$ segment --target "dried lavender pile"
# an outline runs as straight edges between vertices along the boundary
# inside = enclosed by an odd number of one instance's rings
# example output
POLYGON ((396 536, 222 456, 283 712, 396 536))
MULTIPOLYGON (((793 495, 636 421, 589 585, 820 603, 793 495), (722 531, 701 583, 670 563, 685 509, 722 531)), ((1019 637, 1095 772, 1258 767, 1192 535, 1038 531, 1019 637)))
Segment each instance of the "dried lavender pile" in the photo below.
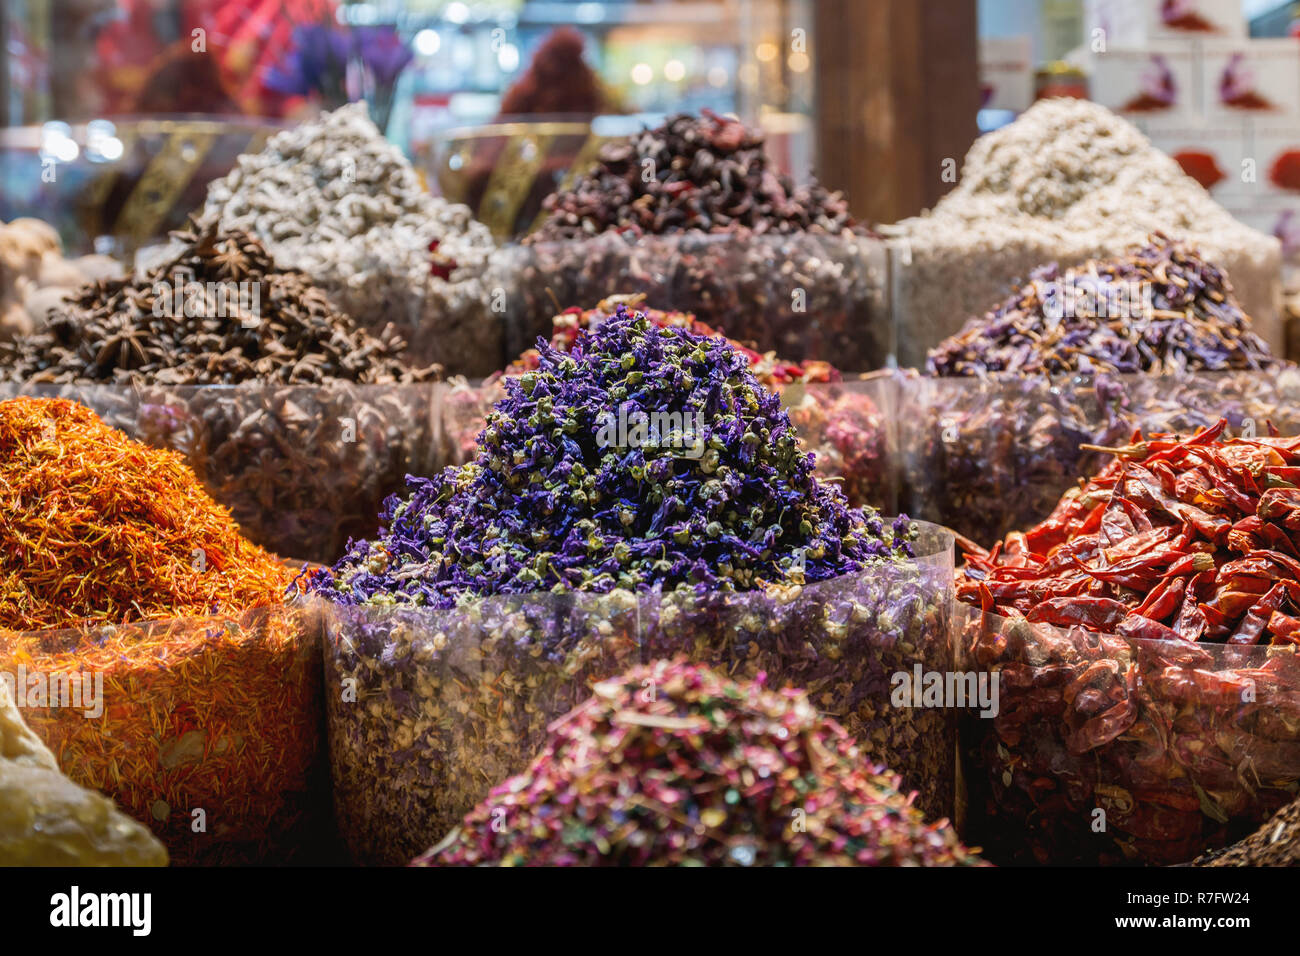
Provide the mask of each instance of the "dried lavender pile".
POLYGON ((377 506, 401 485, 407 471, 423 469, 434 451, 430 396, 439 368, 410 369, 402 342, 388 330, 374 337, 338 311, 304 273, 280 270, 259 242, 243 233, 222 233, 213 225, 174 235, 180 251, 148 274, 86 286, 51 318, 45 331, 0 346, 0 382, 15 386, 4 391, 73 398, 95 409, 108 423, 149 444, 181 451, 213 497, 229 508, 250 538, 280 554, 319 561, 333 560, 351 537, 374 532, 377 506))
POLYGON ((446 839, 416 860, 415 865, 587 866, 768 865, 979 865, 981 860, 959 842, 948 823, 925 824, 898 776, 870 762, 840 725, 822 718, 803 691, 769 691, 761 681, 737 683, 705 668, 660 660, 595 686, 594 696, 556 726, 540 755, 524 773, 500 784, 446 839))
MULTIPOLYGON (((868 380, 843 382, 841 372, 825 361, 791 362, 770 352, 761 354, 731 339, 730 344, 748 358, 751 370, 762 385, 778 391, 803 444, 815 457, 815 471, 820 477, 837 480, 851 506, 869 505, 892 513, 895 509, 896 490, 885 411, 891 395, 891 383, 884 376, 872 376, 868 380)), ((446 393, 443 405, 443 453, 449 463, 463 463, 476 453, 476 442, 488 411, 506 393, 500 376, 493 376, 480 385, 458 382, 446 393)), ((589 310, 572 307, 552 318, 551 346, 565 352, 571 348, 580 330, 594 328, 613 314, 620 303, 638 309, 647 297, 639 295, 610 296, 589 310)), ((719 333, 689 313, 643 309, 652 325, 683 327, 708 338, 719 333)), ((503 371, 505 376, 517 376, 537 369, 540 355, 535 347, 523 353, 503 371)))
POLYGON ((902 773, 924 812, 936 817, 952 814, 955 725, 942 709, 891 707, 891 675, 920 664, 929 671, 950 667, 951 537, 849 506, 836 487, 817 480, 777 396, 756 382, 743 352, 677 327, 660 328, 621 307, 612 318, 578 337, 568 352, 540 344, 537 369, 505 383, 506 395, 490 416, 475 461, 431 479, 411 478, 408 496, 388 503, 379 540, 356 543, 331 571, 311 575, 310 588, 334 602, 325 638, 332 755, 339 822, 354 856, 368 862, 394 862, 428 847, 485 795, 488 782, 522 771, 552 721, 585 698, 592 683, 644 660, 681 654, 745 678, 764 670, 776 684, 805 688, 822 712, 842 720, 867 752, 902 773), (601 441, 607 415, 634 423, 641 412, 677 414, 678 425, 601 441))
POLYGON ((887 227, 894 269, 893 302, 899 321, 898 359, 901 365, 920 366, 927 350, 1020 283, 1040 264, 1055 261, 1066 267, 1089 258, 1115 255, 1157 230, 1193 242, 1230 274, 1261 337, 1277 348, 1280 344, 1276 302, 1280 292, 1280 247, 1278 241, 1243 225, 1223 209, 1174 160, 1154 147, 1134 126, 1099 105, 1073 98, 1041 99, 1008 126, 979 138, 966 156, 959 183, 929 214, 887 227))
POLYGON ((849 216, 844 198, 816 183, 795 186, 766 156, 763 133, 707 111, 699 117, 679 113, 658 127, 603 146, 595 167, 569 189, 546 198, 546 219, 508 262, 525 299, 507 345, 513 355, 548 333, 555 302, 591 302, 619 292, 642 291, 656 301, 670 302, 732 337, 796 360, 834 358, 842 367, 856 371, 880 367, 892 348, 892 331, 883 307, 884 249, 849 216))
POLYGON ((1087 372, 1096 371, 1162 374, 1195 370, 1264 369, 1278 365, 1267 344, 1255 334, 1250 318, 1243 312, 1225 273, 1188 244, 1156 233, 1138 248, 1114 259, 1094 260, 1063 270, 1054 262, 1034 270, 1029 281, 981 317, 928 352, 927 374, 942 376, 1087 372))
POLYGON ((1187 243, 1156 234, 1122 256, 1065 269, 1047 265, 985 315, 931 351, 927 365, 930 378, 903 378, 899 417, 906 456, 903 498, 913 513, 948 526, 983 545, 1045 516, 1068 486, 1097 469, 1101 458, 1086 446, 1118 443, 1134 430, 1191 431, 1228 416, 1232 428, 1263 433, 1268 421, 1283 429, 1300 425, 1300 374, 1274 357, 1240 306, 1225 272, 1187 243))
POLYGON ((908 521, 899 518, 890 529, 877 514, 850 510, 835 487, 818 482, 777 397, 755 381, 746 356, 725 343, 672 327, 658 327, 620 305, 615 315, 564 352, 541 344, 538 370, 506 382, 506 395, 489 417, 478 459, 461 469, 449 469, 435 479, 410 478, 408 498, 390 500, 382 517, 387 532, 378 542, 358 542, 316 586, 338 603, 390 603, 439 608, 453 607, 461 596, 648 587, 742 590, 815 582, 861 570, 874 561, 910 554, 908 521), (648 423, 639 442, 633 431, 638 420, 648 423), (654 416, 664 416, 670 426, 660 430, 654 416))
POLYGON ((372 330, 394 322, 421 362, 437 361, 460 374, 485 375, 501 366, 501 323, 488 312, 490 289, 484 278, 494 243, 486 227, 473 220, 471 210, 428 195, 407 159, 372 124, 365 104, 355 102, 272 138, 261 153, 241 156, 234 171, 210 185, 202 218, 219 222, 224 231, 244 230, 262 241, 281 267, 303 270, 318 283, 341 309, 372 330))

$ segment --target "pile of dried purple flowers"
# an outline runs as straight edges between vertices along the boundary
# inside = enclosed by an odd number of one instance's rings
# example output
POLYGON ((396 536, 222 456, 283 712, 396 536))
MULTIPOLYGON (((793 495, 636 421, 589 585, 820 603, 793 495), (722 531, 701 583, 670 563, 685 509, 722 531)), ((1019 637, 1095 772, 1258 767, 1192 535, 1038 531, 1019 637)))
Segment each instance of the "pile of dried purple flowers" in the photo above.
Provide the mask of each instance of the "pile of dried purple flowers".
POLYGON ((661 660, 596 685, 593 697, 555 725, 544 749, 527 771, 500 784, 446 839, 416 860, 416 865, 979 865, 981 860, 961 844, 946 821, 926 824, 896 775, 872 763, 839 725, 820 716, 803 691, 766 689, 762 680, 738 683, 699 666, 661 660))
POLYGON ((473 462, 430 479, 409 477, 407 498, 390 497, 381 520, 386 532, 375 542, 355 542, 333 570, 314 573, 310 586, 338 603, 448 608, 468 596, 648 588, 742 591, 828 580, 891 557, 911 555, 912 524, 904 517, 888 524, 874 510, 849 508, 837 486, 818 481, 778 397, 755 380, 746 356, 720 338, 706 338, 679 327, 660 328, 623 306, 595 331, 582 333, 568 353, 539 341, 539 368, 506 383, 506 396, 493 408, 473 462))
POLYGON ((983 317, 971 320, 961 332, 945 340, 928 355, 927 370, 930 375, 965 376, 998 373, 1061 373, 1094 371, 1167 373, 1194 370, 1264 369, 1277 364, 1266 343, 1251 330, 1251 322, 1238 303, 1225 273, 1188 245, 1155 232, 1144 245, 1117 259, 1093 260, 1063 271, 1053 262, 1036 269, 1025 284, 983 317))

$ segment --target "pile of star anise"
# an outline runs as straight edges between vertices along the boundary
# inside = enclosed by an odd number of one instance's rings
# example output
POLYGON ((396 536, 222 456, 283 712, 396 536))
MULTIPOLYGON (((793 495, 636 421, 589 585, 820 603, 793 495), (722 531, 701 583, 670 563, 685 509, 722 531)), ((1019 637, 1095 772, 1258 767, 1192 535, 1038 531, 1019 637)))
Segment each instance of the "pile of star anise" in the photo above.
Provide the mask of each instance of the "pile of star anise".
POLYGON ((410 369, 403 361, 406 344, 387 327, 377 336, 364 331, 352 318, 336 310, 322 291, 301 272, 279 270, 259 241, 242 232, 218 233, 216 223, 201 229, 191 223, 189 230, 172 234, 183 246, 180 252, 148 273, 84 286, 51 316, 45 331, 0 346, 0 380, 23 383, 86 384, 103 383, 185 385, 231 384, 254 381, 289 384, 320 384, 336 381, 365 384, 389 384, 436 380, 441 368, 410 369))

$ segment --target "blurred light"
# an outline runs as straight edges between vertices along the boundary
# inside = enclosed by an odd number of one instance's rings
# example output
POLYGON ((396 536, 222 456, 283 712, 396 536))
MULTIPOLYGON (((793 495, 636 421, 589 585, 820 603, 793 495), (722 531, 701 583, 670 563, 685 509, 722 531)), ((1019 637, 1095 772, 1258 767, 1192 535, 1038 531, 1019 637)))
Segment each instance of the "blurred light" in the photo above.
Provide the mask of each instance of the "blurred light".
POLYGON ((651 82, 653 78, 653 71, 650 65, 646 63, 637 63, 631 70, 631 78, 633 82, 639 85, 645 85, 651 82))
POLYGON ((724 67, 716 66, 708 70, 707 79, 710 85, 720 88, 725 86, 728 82, 729 76, 728 72, 724 67))
POLYGON ((789 68, 792 72, 801 73, 805 72, 810 66, 810 58, 806 53, 800 52, 792 52, 788 58, 787 63, 789 68))
POLYGON ((498 63, 502 71, 507 72, 512 72, 518 68, 520 61, 520 51, 516 45, 508 43, 503 45, 497 54, 498 63))
POLYGON ((360 3, 346 7, 346 17, 348 22, 358 25, 374 25, 378 20, 378 9, 371 3, 360 3))
POLYGON ((121 140, 116 137, 116 127, 111 121, 99 119, 90 121, 86 127, 85 152, 87 159, 93 162, 112 162, 121 158, 124 153, 124 146, 121 140))
POLYGON ((52 158, 60 162, 68 163, 74 161, 78 156, 80 151, 78 145, 71 139, 71 128, 67 123, 59 122, 48 122, 42 126, 40 153, 43 157, 52 158))
POLYGON ((684 65, 681 61, 675 59, 667 62, 664 66, 664 77, 671 82, 680 82, 686 76, 686 69, 684 65))
POLYGON ((475 53, 473 42, 466 36, 459 34, 455 34, 452 49, 452 61, 455 68, 461 70, 468 70, 475 64, 475 53))
POLYGON ((776 58, 779 52, 778 47, 773 43, 769 41, 765 41, 758 44, 755 51, 757 59, 761 62, 771 62, 776 58))
POLYGON ((469 19, 470 11, 466 4, 462 2, 451 2, 446 8, 444 12, 444 18, 449 21, 456 24, 464 24, 469 19))
POLYGON ((441 38, 437 31, 432 29, 422 29, 414 36, 414 45, 417 53, 423 56, 430 57, 437 53, 441 45, 441 38))
POLYGON ((759 74, 757 66, 752 63, 746 63, 739 68, 738 73, 738 78, 743 85, 752 86, 758 82, 759 74))
POLYGON ((88 156, 93 160, 111 162, 120 159, 124 153, 124 146, 121 140, 116 137, 111 136, 103 139, 97 144, 96 155, 88 156))
POLYGON ((603 3, 584 2, 578 4, 574 12, 575 21, 581 23, 597 23, 603 21, 606 15, 603 3))

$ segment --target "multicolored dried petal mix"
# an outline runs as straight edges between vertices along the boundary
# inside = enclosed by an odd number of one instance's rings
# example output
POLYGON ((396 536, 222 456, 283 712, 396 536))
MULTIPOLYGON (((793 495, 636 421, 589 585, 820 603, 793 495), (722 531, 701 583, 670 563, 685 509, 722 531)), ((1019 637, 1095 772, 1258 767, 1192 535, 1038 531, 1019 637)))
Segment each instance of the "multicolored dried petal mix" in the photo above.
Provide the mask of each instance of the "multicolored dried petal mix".
POLYGON ((416 860, 416 865, 869 865, 980 865, 979 858, 959 842, 947 821, 925 824, 896 775, 870 762, 838 724, 821 716, 803 691, 766 689, 764 680, 736 683, 706 668, 663 659, 594 686, 594 696, 556 724, 544 749, 527 771, 500 784, 445 840, 416 860))

